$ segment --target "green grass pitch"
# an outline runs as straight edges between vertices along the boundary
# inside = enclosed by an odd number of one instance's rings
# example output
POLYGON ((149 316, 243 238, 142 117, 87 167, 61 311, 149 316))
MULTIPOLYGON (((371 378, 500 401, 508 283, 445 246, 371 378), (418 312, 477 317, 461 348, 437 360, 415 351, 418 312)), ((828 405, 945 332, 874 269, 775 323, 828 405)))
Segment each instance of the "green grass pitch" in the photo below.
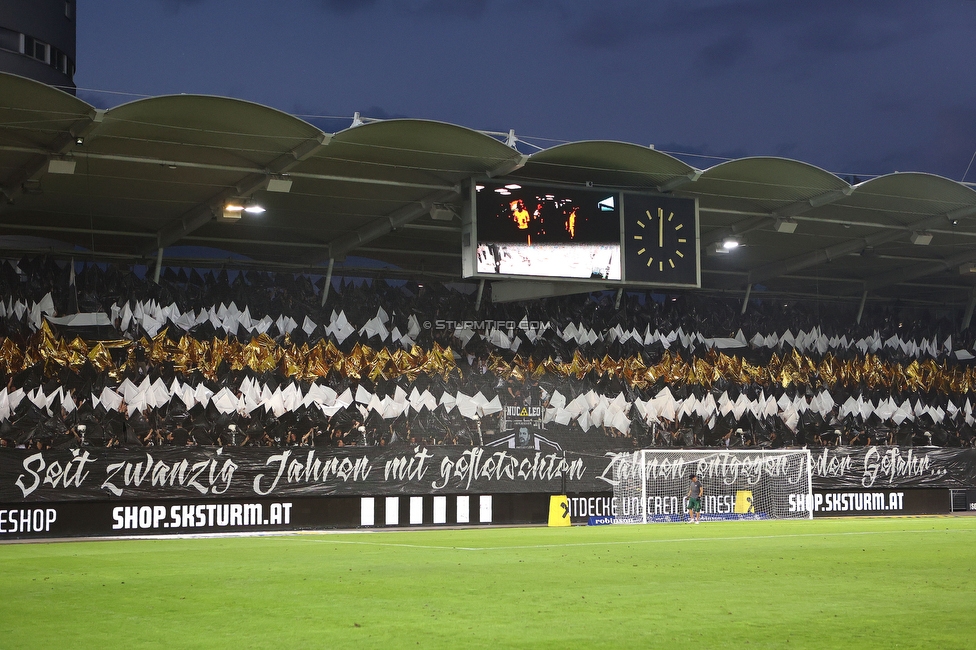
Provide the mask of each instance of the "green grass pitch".
POLYGON ((736 522, 585 527, 567 529, 515 528, 298 535, 273 537, 143 540, 2 545, 0 551, 0 648, 407 648, 593 648, 974 648, 976 639, 976 517, 736 522))

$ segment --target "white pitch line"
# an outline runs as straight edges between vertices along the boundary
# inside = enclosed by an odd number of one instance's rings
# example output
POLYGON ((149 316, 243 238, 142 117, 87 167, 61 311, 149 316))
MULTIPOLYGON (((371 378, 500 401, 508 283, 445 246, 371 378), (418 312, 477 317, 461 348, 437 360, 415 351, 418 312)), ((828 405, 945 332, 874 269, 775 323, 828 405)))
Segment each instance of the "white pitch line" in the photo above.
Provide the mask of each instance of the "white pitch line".
POLYGON ((805 533, 757 536, 708 537, 661 539, 650 539, 623 541, 563 543, 477 547, 422 545, 399 543, 344 540, 329 540, 311 539, 307 541, 338 544, 444 550, 472 551, 517 550, 619 545, 723 541, 752 540, 821 537, 862 536, 874 535, 963 532, 976 532, 972 529, 954 529, 950 530, 912 530, 890 531, 864 531, 829 533, 805 533))
POLYGON ((316 539, 307 539, 307 541, 318 543, 328 543, 352 545, 381 546, 379 547, 396 547, 422 549, 451 550, 464 550, 468 551, 487 550, 474 547, 440 546, 434 545, 424 545, 400 543, 369 542, 365 541, 334 540, 316 539))

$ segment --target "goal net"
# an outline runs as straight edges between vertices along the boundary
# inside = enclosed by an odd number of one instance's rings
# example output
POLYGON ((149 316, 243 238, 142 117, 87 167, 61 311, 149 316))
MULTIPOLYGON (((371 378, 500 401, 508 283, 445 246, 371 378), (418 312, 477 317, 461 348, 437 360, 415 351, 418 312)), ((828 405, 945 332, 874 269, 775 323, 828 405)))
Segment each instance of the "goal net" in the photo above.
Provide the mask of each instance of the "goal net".
POLYGON ((746 519, 812 519, 812 460, 809 450, 662 450, 654 449, 622 454, 613 465, 614 497, 616 509, 615 523, 679 522, 688 520, 688 492, 692 475, 696 475, 702 486, 701 517, 703 521, 746 519))

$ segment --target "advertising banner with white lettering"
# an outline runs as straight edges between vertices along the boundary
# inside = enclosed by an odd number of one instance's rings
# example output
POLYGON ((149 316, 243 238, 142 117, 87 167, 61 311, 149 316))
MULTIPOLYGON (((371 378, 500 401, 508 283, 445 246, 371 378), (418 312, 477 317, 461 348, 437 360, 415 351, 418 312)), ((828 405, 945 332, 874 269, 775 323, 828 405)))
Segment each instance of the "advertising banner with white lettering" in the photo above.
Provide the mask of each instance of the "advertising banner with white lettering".
POLYGON ((890 488, 961 488, 976 485, 976 449, 961 449, 930 447, 919 447, 907 448, 871 446, 867 447, 835 447, 813 450, 813 485, 815 490, 890 488))
POLYGON ((949 489, 920 489, 828 491, 816 491, 813 496, 814 517, 859 516, 911 515, 920 514, 938 514, 951 512, 951 497, 949 489))
POLYGON ((313 496, 359 496, 417 494, 542 493, 560 489, 564 477, 568 485, 591 484, 608 461, 601 455, 587 457, 574 453, 512 449, 415 446, 401 449, 261 448, 162 447, 134 450, 88 448, 44 451, 4 450, 0 455, 0 503, 167 498, 265 498, 313 496))
MULTIPOLYGON (((951 512, 950 489, 919 488, 915 489, 893 489, 814 491, 812 504, 815 517, 909 515, 946 513, 951 512)), ((617 516, 625 516, 618 499, 611 493, 585 493, 568 495, 569 515, 572 523, 594 525, 611 524, 617 516)), ((721 503, 713 511, 714 504, 705 502, 703 511, 705 515, 722 514, 721 503)), ((680 504, 672 514, 684 514, 688 503, 679 499, 680 504)))
MULTIPOLYGON (((136 449, 81 448, 38 451, 0 449, 0 503, 60 502, 84 500, 207 499, 450 494, 557 493, 564 489, 572 493, 612 493, 614 465, 628 460, 633 452, 584 453, 511 448, 413 447, 407 448, 265 448, 159 447, 136 449)), ((963 488, 976 486, 976 449, 874 447, 813 449, 814 490, 848 490, 920 488, 963 488)), ((724 463, 722 472, 735 471, 724 463)))

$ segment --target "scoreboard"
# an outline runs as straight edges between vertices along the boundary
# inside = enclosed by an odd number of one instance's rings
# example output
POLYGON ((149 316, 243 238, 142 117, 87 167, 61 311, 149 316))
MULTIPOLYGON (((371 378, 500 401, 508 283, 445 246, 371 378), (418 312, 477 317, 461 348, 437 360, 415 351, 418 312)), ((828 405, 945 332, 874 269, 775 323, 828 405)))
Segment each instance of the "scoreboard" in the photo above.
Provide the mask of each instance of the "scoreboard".
POLYGON ((604 285, 619 284, 700 288, 699 222, 697 200, 642 193, 607 190, 534 185, 500 181, 480 181, 472 184, 466 197, 463 222, 462 256, 464 277, 503 279, 530 279, 590 281, 604 285))

